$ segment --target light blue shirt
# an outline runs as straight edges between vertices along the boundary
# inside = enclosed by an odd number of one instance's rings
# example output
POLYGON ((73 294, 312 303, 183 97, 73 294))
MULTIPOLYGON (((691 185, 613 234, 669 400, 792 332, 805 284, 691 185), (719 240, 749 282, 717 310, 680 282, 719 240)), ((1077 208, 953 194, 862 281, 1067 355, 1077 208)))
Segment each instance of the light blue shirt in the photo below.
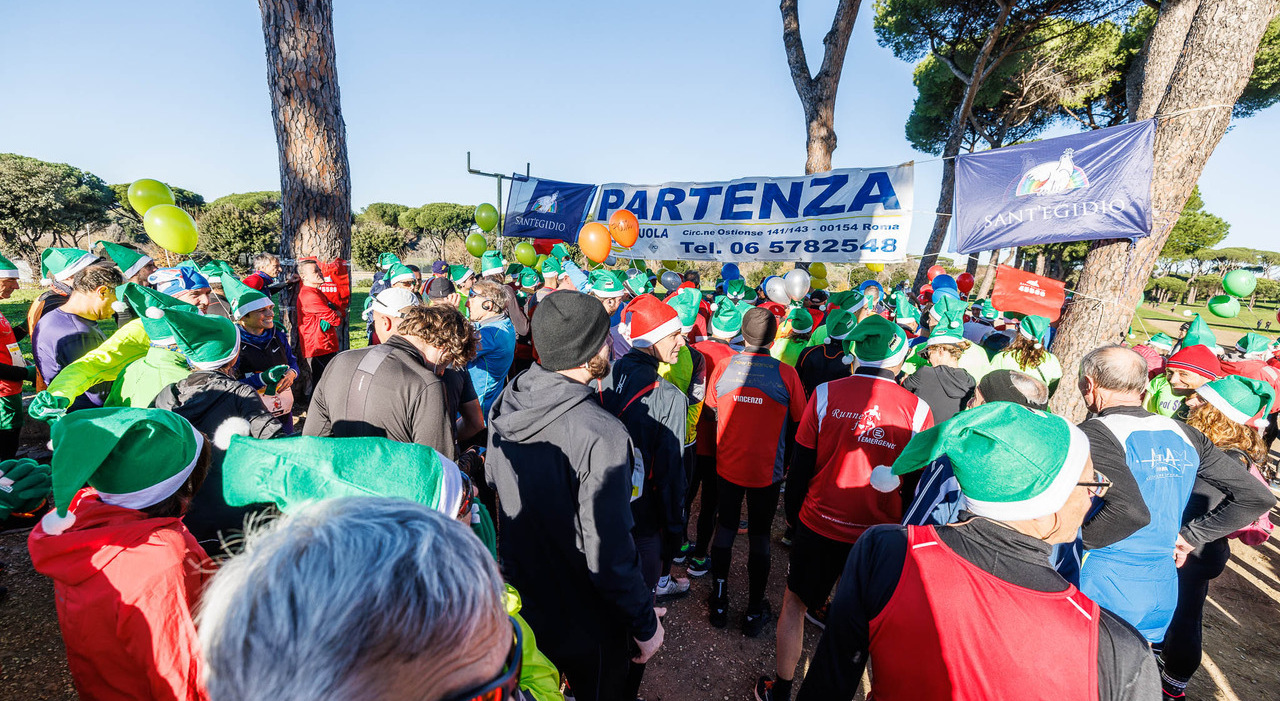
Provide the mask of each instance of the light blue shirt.
POLYGON ((514 329, 509 319, 504 315, 476 323, 479 346, 476 357, 467 365, 467 369, 480 402, 482 410, 486 418, 490 407, 504 386, 507 374, 513 361, 516 338, 514 329))

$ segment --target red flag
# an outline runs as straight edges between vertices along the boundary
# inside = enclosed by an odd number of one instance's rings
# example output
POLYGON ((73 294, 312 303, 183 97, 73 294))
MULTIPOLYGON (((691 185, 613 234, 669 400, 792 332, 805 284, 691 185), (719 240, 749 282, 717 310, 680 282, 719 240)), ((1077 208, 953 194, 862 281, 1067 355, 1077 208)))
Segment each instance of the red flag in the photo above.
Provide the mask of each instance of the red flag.
POLYGON ((1000 264, 997 268, 992 301, 993 306, 1001 311, 1044 316, 1054 323, 1060 318, 1066 295, 1064 282, 1041 276, 1000 264))
POLYGON ((531 242, 536 252, 541 255, 549 255, 556 244, 564 243, 562 240, 554 239, 530 239, 531 242))

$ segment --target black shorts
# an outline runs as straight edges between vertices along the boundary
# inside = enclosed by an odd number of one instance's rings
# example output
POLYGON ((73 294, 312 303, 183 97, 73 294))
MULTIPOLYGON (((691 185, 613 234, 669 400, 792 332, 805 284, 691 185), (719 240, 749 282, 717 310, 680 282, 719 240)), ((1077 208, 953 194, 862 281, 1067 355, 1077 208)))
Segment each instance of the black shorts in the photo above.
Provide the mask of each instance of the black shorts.
POLYGON ((835 585, 842 573, 853 544, 834 540, 816 533, 801 522, 796 527, 790 552, 787 587, 798 596, 808 609, 815 610, 825 605, 835 585))

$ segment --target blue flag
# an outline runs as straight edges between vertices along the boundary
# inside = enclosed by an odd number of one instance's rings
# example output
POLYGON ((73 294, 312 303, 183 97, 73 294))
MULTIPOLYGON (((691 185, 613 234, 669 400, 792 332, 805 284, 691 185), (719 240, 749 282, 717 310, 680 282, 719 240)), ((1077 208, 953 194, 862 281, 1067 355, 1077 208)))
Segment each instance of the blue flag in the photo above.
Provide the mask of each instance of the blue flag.
POLYGON ((573 242, 585 220, 596 191, 596 185, 571 183, 534 178, 516 174, 511 181, 503 229, 503 236, 555 239, 573 242))
POLYGON ((1014 246, 1113 238, 1131 238, 1149 235, 1152 224, 1150 193, 1153 168, 1153 149, 1156 120, 1146 121, 959 156, 956 161, 956 233, 953 250, 962 254, 1014 246))

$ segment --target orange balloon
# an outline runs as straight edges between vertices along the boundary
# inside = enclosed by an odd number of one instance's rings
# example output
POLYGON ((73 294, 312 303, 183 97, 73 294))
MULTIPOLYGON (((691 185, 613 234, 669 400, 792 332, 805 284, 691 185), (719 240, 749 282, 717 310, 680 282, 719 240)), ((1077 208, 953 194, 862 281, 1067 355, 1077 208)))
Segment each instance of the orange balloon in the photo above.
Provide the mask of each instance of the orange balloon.
POLYGON ((608 230, 614 241, 624 248, 630 248, 637 242, 639 233, 639 226, 637 218, 631 210, 621 209, 614 212, 609 219, 608 230))
POLYGON ((578 235, 577 244, 584 254, 591 260, 597 263, 603 263, 611 253, 611 239, 608 228, 600 222, 590 222, 583 226, 578 235))

